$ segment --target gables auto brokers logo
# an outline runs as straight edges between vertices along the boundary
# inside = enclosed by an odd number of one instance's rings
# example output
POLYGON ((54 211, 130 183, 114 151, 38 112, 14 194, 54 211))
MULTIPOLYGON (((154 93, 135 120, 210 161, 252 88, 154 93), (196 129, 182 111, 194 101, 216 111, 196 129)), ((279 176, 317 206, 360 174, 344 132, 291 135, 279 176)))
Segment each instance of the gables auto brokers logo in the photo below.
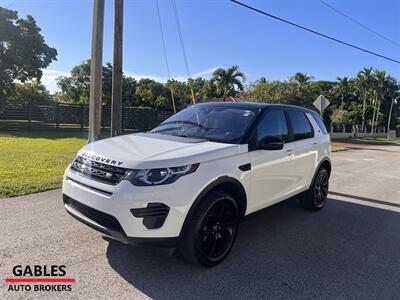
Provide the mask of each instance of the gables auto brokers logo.
POLYGON ((53 291, 57 292, 72 291, 72 284, 77 281, 73 278, 66 277, 66 265, 17 265, 12 268, 13 277, 6 278, 5 282, 9 283, 8 287, 8 291, 13 292, 23 291, 26 292, 48 292, 53 291))

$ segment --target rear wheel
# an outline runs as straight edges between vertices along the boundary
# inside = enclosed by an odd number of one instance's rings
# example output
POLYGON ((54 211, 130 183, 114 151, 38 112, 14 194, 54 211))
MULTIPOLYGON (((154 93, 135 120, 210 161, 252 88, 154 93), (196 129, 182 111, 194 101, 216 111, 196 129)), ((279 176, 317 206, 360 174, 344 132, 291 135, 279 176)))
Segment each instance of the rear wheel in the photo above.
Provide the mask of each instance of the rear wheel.
POLYGON ((205 196, 197 208, 192 218, 185 229, 183 240, 180 246, 180 251, 186 259, 206 267, 211 267, 216 265, 222 261, 229 253, 234 243, 236 238, 239 219, 239 211, 236 202, 230 195, 223 191, 216 190, 205 196))
POLYGON ((313 210, 315 211, 321 209, 325 204, 327 199, 329 186, 329 174, 327 170, 322 166, 318 171, 315 178, 308 191, 303 194, 301 199, 301 203, 303 207, 309 210, 313 210))

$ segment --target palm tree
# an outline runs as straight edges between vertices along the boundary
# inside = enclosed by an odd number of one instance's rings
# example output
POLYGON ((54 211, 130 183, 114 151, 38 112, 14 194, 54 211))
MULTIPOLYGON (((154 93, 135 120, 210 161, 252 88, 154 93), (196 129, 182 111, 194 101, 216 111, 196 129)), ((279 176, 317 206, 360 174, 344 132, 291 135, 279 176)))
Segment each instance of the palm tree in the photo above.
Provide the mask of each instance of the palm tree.
POLYGON ((298 72, 289 79, 295 82, 299 85, 299 89, 302 90, 304 87, 306 85, 312 80, 315 78, 312 76, 307 75, 307 73, 304 73, 298 72))
POLYGON ((344 131, 345 129, 345 121, 344 123, 342 119, 345 114, 345 111, 343 110, 344 104, 344 100, 347 95, 348 95, 350 90, 349 81, 348 77, 344 76, 346 77, 338 77, 336 78, 337 82, 335 87, 333 88, 338 91, 341 96, 341 102, 340 109, 341 115, 340 113, 341 119, 340 123, 342 124, 343 128, 344 131))
POLYGON ((341 96, 341 109, 343 109, 344 103, 344 99, 348 94, 350 90, 349 81, 348 77, 344 76, 345 77, 338 77, 336 78, 337 82, 337 86, 336 86, 341 96))
POLYGON ((389 140, 389 134, 391 122, 391 120, 393 105, 395 102, 400 96, 399 97, 400 91, 400 82, 397 81, 394 77, 390 76, 388 76, 388 89, 387 93, 388 99, 390 102, 390 107, 387 122, 387 137, 389 140))
POLYGON ((246 78, 245 74, 239 70, 239 66, 235 65, 227 69, 220 68, 216 69, 213 73, 212 82, 216 83, 217 90, 224 99, 228 96, 234 96, 237 92, 237 90, 243 91, 244 89, 243 82, 246 78))
POLYGON ((256 81, 259 83, 263 83, 263 84, 267 83, 267 81, 266 77, 262 76, 264 77, 262 77, 258 80, 256 81))
POLYGON ((376 126, 377 128, 381 104, 386 92, 388 84, 387 76, 385 71, 374 70, 374 72, 373 76, 375 84, 374 83, 375 91, 375 100, 373 104, 373 115, 372 119, 371 136, 376 130, 376 126))
POLYGON ((361 132, 364 133, 365 131, 365 112, 366 108, 367 92, 370 87, 371 80, 372 76, 372 68, 365 68, 362 70, 357 74, 356 81, 357 86, 360 91, 362 95, 363 106, 362 115, 362 121, 361 132))

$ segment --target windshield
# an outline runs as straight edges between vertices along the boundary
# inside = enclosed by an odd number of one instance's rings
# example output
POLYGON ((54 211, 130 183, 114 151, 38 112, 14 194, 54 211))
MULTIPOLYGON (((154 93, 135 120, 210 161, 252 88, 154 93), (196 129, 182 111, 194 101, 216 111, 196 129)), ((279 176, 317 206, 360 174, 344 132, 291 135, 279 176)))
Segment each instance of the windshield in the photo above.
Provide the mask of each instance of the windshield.
POLYGON ((247 129, 255 118, 256 112, 252 110, 241 108, 210 106, 202 106, 200 105, 187 108, 172 116, 153 129, 150 133, 156 133, 193 138, 206 139, 212 141, 228 143, 238 143, 247 129))

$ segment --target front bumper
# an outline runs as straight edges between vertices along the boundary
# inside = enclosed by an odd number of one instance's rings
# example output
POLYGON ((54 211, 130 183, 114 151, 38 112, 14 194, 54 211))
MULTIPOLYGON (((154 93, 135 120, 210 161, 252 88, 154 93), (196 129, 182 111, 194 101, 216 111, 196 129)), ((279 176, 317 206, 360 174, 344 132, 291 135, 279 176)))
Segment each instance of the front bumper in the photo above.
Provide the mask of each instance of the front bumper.
MULTIPOLYGON (((178 237, 166 238, 146 238, 128 237, 120 226, 119 222, 113 216, 107 215, 110 219, 113 219, 118 224, 120 228, 116 228, 113 226, 105 226, 101 225, 87 216, 82 213, 83 212, 78 210, 72 205, 70 205, 70 201, 75 201, 66 195, 64 193, 63 198, 65 208, 68 213, 73 217, 88 226, 114 239, 127 244, 150 244, 155 245, 161 247, 176 247, 178 243, 179 239, 178 237)), ((101 214, 101 212, 92 209, 94 211, 101 214)))
POLYGON ((123 179, 118 185, 112 185, 95 181, 75 173, 68 168, 64 174, 63 187, 64 206, 68 213, 83 223, 117 240, 127 243, 152 243, 170 245, 175 243, 179 238, 182 227, 191 205, 201 189, 201 180, 193 180, 192 175, 184 176, 171 185, 166 185, 150 187, 138 187, 123 179), (162 222, 158 219, 152 222, 143 217, 143 211, 148 210, 159 213, 166 210, 168 207, 166 216, 162 222), (69 199, 78 203, 77 205, 71 205, 69 199), (93 214, 86 214, 88 208, 93 214), (153 204, 160 205, 157 207, 153 204))

